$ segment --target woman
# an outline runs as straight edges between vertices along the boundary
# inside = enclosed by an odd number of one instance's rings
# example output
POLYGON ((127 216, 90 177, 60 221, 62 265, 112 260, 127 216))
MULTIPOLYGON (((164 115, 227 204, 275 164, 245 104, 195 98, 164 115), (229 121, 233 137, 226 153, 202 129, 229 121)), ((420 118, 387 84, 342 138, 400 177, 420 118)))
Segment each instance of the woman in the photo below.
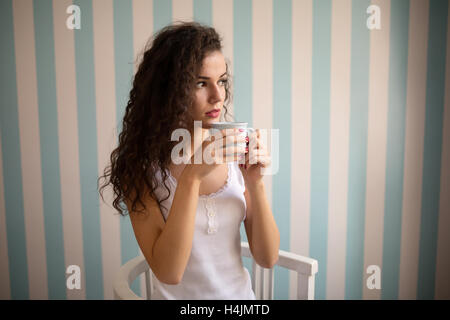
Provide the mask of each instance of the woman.
POLYGON ((155 276, 155 291, 151 299, 255 299, 248 271, 243 267, 240 251, 240 225, 243 220, 250 248, 256 263, 270 269, 278 259, 279 233, 267 200, 260 170, 270 164, 270 158, 259 136, 259 130, 250 136, 252 149, 224 145, 223 141, 249 142, 238 136, 238 130, 224 132, 221 139, 207 139, 207 133, 212 123, 226 118, 230 87, 228 67, 221 52, 221 39, 214 29, 194 22, 171 25, 160 30, 154 37, 150 47, 145 51, 135 77, 123 121, 123 130, 119 137, 119 144, 111 156, 111 164, 104 176, 110 175, 109 183, 113 185, 115 197, 113 205, 123 215, 120 205, 122 201, 126 204, 137 241, 155 276), (192 139, 200 134, 202 140, 197 150, 192 142, 187 164, 176 164, 172 161, 171 152, 177 141, 171 141, 172 132, 182 127, 191 133, 192 139), (196 164, 193 160, 196 153, 206 149, 211 142, 223 148, 222 157, 216 152, 211 153, 215 162, 196 164), (202 126, 194 127, 194 121, 201 121, 202 126))

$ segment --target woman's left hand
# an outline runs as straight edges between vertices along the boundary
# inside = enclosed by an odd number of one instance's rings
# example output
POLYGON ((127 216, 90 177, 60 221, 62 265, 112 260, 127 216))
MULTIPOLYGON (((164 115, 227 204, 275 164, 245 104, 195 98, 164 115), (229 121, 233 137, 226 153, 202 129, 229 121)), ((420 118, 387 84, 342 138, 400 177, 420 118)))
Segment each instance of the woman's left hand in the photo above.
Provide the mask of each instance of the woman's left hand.
MULTIPOLYGON (((263 178, 262 169, 270 166, 271 161, 270 156, 266 147, 262 141, 259 129, 256 129, 249 137, 248 151, 245 155, 245 164, 239 164, 240 169, 243 175, 245 182, 252 184, 259 182, 263 178)), ((241 159, 238 163, 242 163, 241 159)))

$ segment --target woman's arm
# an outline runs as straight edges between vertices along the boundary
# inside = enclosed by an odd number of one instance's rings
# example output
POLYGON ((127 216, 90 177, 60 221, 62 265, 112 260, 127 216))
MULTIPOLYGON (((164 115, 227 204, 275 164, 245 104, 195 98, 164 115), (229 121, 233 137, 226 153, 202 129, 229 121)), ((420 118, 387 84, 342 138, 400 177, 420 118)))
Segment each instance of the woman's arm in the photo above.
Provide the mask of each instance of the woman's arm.
POLYGON ((280 239, 279 232, 266 196, 265 187, 262 180, 252 185, 246 185, 246 189, 244 193, 247 205, 246 219, 244 222, 250 249, 254 259, 257 264, 265 268, 271 268, 277 263, 280 239))
POLYGON ((169 284, 176 284, 180 282, 183 276, 191 251, 194 232, 196 211, 201 180, 190 174, 187 166, 178 180, 177 186, 167 220, 164 224, 162 217, 161 212, 154 199, 146 200, 149 205, 145 215, 131 213, 130 217, 136 238, 144 256, 156 277, 162 282, 169 284))
POLYGON ((180 283, 191 252, 195 226, 195 219, 199 195, 200 180, 195 178, 186 171, 183 172, 178 180, 177 186, 171 208, 164 228, 157 240, 153 249, 153 254, 157 259, 157 267, 161 272, 165 272, 171 274, 174 283, 180 283))

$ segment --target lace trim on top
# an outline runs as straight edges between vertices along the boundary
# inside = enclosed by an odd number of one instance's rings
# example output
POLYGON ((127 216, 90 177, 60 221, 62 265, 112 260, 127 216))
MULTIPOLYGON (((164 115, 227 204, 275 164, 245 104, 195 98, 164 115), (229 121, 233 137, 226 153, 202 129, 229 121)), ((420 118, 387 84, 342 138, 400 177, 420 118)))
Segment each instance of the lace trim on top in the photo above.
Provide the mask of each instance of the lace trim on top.
MULTIPOLYGON (((200 200, 201 199, 207 199, 212 198, 217 196, 223 192, 230 186, 232 174, 231 173, 231 168, 232 162, 228 162, 227 165, 227 179, 224 185, 221 187, 215 192, 208 194, 203 195, 199 195, 200 200)), ((175 186, 177 185, 177 181, 172 175, 169 170, 167 170, 169 179, 173 182, 175 186)))

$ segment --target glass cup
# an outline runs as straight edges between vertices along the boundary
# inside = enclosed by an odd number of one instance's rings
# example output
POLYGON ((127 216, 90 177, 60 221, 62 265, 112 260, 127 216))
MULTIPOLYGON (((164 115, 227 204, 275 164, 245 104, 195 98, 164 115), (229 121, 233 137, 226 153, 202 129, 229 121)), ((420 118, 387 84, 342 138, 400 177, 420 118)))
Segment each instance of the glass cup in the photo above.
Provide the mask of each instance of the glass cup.
MULTIPOLYGON (((255 132, 255 128, 248 127, 248 123, 246 122, 215 122, 210 124, 211 128, 210 130, 210 134, 214 136, 214 130, 211 130, 212 129, 220 130, 229 129, 243 129, 243 131, 238 135, 241 136, 248 137, 251 133, 255 132)), ((248 143, 247 141, 245 146, 248 146, 249 142, 248 143)), ((239 142, 236 146, 241 146, 239 142)))

